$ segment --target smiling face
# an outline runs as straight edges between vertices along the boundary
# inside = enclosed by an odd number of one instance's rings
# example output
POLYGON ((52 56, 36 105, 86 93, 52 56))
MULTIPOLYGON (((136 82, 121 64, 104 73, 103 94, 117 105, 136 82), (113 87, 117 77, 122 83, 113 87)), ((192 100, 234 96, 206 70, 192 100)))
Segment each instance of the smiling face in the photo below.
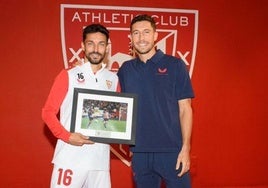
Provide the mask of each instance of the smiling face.
POLYGON ((151 56, 155 53, 155 47, 154 49, 155 42, 157 38, 158 34, 153 28, 150 22, 148 21, 138 21, 132 25, 131 32, 131 38, 132 44, 138 55, 142 55, 151 56))
POLYGON ((87 34, 85 39, 81 44, 83 50, 85 55, 85 60, 90 62, 92 64, 97 65, 103 62, 103 60, 105 57, 107 49, 107 39, 105 35, 99 32, 95 32, 97 33, 89 33, 87 34))

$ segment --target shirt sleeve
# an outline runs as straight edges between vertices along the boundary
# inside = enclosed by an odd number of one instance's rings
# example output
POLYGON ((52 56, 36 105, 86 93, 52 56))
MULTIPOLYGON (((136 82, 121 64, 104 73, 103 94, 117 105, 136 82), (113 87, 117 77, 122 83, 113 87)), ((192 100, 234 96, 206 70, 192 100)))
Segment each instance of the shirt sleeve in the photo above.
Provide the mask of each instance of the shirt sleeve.
POLYGON ((121 92, 121 87, 119 82, 118 80, 117 85, 116 92, 120 92, 119 93, 121 92))
POLYGON ((176 95, 178 99, 179 100, 189 98, 194 98, 194 93, 191 82, 190 78, 189 73, 187 70, 185 63, 184 63, 181 59, 177 65, 178 67, 176 84, 176 95))
POLYGON ((125 90, 124 84, 123 79, 124 81, 123 76, 123 68, 121 67, 125 67, 124 64, 125 66, 125 62, 119 69, 117 73, 117 74, 119 81, 120 92, 124 92, 125 90))
POLYGON ((60 108, 61 105, 65 97, 68 90, 68 75, 67 70, 62 70, 56 78, 53 84, 47 99, 44 106, 42 110, 42 118, 49 128, 55 137, 62 140, 66 142, 68 142, 71 133, 65 129, 63 125, 60 122, 57 115, 58 115, 60 108))

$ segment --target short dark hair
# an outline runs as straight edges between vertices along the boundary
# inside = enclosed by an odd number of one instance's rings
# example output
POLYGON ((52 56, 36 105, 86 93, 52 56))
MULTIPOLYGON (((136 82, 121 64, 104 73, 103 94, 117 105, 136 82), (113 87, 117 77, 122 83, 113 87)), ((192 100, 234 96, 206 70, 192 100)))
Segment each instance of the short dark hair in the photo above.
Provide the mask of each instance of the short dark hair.
POLYGON ((150 16, 146 14, 141 14, 143 15, 138 15, 132 19, 130 26, 130 31, 132 31, 132 27, 134 23, 135 24, 137 22, 143 21, 147 21, 151 23, 151 25, 155 31, 156 29, 156 23, 153 17, 150 16))
POLYGON ((100 24, 93 24, 89 25, 83 29, 83 41, 85 41, 87 34, 91 33, 95 33, 99 32, 105 35, 107 40, 106 39, 107 43, 109 39, 109 30, 108 32, 107 28, 100 24))

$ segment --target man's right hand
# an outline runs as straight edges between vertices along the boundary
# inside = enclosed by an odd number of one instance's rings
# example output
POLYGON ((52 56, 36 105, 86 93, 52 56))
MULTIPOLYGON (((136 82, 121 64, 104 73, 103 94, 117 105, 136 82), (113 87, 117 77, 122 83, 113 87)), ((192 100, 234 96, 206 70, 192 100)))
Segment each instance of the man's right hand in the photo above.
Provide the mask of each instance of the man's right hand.
POLYGON ((90 138, 87 136, 85 136, 80 133, 71 133, 69 140, 69 142, 68 143, 75 146, 81 146, 85 144, 94 144, 94 142, 88 139, 90 138))

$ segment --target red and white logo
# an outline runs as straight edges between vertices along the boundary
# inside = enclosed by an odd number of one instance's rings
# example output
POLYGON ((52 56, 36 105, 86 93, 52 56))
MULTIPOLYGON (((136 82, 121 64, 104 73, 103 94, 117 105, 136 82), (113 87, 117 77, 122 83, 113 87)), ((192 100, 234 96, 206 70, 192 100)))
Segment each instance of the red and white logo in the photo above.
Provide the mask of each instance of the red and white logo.
MULTIPOLYGON (((75 63, 83 56, 81 46, 83 28, 88 25, 94 23, 98 23, 102 24, 108 28, 110 32, 110 39, 109 52, 106 61, 109 69, 116 72, 123 62, 132 58, 131 51, 129 26, 132 18, 139 14, 147 14, 153 16, 157 24, 158 40, 156 44, 157 48, 162 50, 164 53, 172 55, 182 59, 187 66, 191 77, 193 73, 196 53, 198 32, 198 10, 174 9, 152 8, 134 7, 112 6, 86 5, 61 4, 61 32, 62 50, 65 69, 71 66, 75 63)), ((127 165, 130 166, 129 157, 129 151, 120 145, 117 147, 112 146, 111 151, 127 165)), ((166 73, 166 70, 158 70, 162 73, 166 73)))
POLYGON ((167 68, 162 68, 164 69, 158 68, 158 74, 167 74, 167 68))

